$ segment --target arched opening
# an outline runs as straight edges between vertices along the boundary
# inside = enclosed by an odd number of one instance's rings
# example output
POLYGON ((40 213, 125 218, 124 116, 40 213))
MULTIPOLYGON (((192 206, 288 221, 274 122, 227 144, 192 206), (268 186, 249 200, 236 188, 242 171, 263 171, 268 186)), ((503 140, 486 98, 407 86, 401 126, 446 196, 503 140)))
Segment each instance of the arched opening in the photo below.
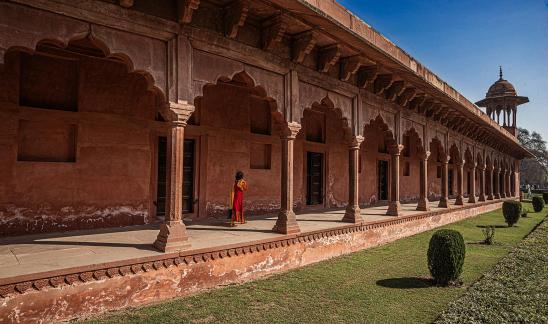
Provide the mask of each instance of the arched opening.
POLYGON ((402 143, 404 146, 401 156, 400 167, 400 200, 404 203, 414 202, 418 201, 420 193, 420 171, 421 173, 420 164, 421 162, 419 156, 424 150, 420 136, 414 128, 411 128, 404 133, 402 137, 402 143))
POLYGON ((342 111, 333 104, 328 96, 319 101, 304 109, 301 121, 302 128, 296 138, 294 150, 294 174, 295 180, 294 184, 295 200, 298 209, 303 208, 308 209, 342 207, 346 206, 348 202, 348 143, 350 132, 347 119, 342 116, 342 111), (333 166, 345 166, 343 169, 333 166))
POLYGON ((233 184, 236 171, 242 171, 249 187, 244 200, 244 209, 246 216, 260 215, 276 212, 280 207, 280 185, 281 161, 280 132, 279 121, 284 119, 276 109, 276 101, 268 96, 264 88, 258 85, 248 73, 242 71, 230 77, 220 77, 215 84, 204 85, 202 96, 195 98, 195 110, 185 129, 185 153, 194 163, 190 166, 185 166, 183 195, 185 217, 196 219, 216 218, 221 219, 225 218, 229 203, 228 195, 233 184))
POLYGON ((134 70, 128 57, 121 54, 111 54, 105 44, 89 34, 82 38, 74 39, 65 44, 50 40, 39 41, 35 49, 12 47, 4 55, 4 65, 0 71, 0 106, 5 118, 1 118, 0 137, 6 139, 8 148, 0 151, 3 169, 0 205, 4 216, 1 234, 11 235, 66 230, 121 226, 149 223, 154 220, 158 203, 156 193, 155 143, 151 140, 157 132, 164 132, 167 125, 161 121, 160 112, 166 103, 164 96, 148 73, 134 70), (26 214, 21 216, 17 208, 24 208, 26 214))
POLYGON ((472 193, 474 193, 473 186, 475 186, 475 178, 474 174, 476 173, 471 169, 475 168, 474 158, 469 148, 465 150, 464 158, 465 162, 464 167, 464 171, 463 169, 464 175, 463 183, 464 191, 463 196, 469 198, 472 193))
MULTIPOLYGON (((450 158, 449 163, 449 176, 450 180, 449 191, 449 196, 452 198, 456 198, 459 194, 459 189, 460 191, 458 180, 459 165, 462 164, 462 159, 460 151, 458 147, 454 144, 450 146, 449 154, 450 158)), ((460 194, 463 195, 462 191, 460 194)))
POLYGON ((430 152, 430 156, 428 160, 428 188, 428 200, 432 201, 436 201, 440 199, 442 191, 443 161, 445 153, 446 155, 442 142, 437 138, 433 138, 429 144, 430 152))
POLYGON ((486 155, 485 162, 486 160, 485 186, 486 195, 488 200, 492 200, 493 198, 493 177, 492 179, 493 171, 493 164, 490 155, 486 155))
POLYGON ((380 115, 365 125, 363 133, 365 140, 362 144, 360 149, 361 163, 361 168, 359 185, 360 203, 366 205, 386 205, 390 197, 390 190, 391 170, 390 166, 391 160, 388 148, 396 143, 394 135, 380 115))

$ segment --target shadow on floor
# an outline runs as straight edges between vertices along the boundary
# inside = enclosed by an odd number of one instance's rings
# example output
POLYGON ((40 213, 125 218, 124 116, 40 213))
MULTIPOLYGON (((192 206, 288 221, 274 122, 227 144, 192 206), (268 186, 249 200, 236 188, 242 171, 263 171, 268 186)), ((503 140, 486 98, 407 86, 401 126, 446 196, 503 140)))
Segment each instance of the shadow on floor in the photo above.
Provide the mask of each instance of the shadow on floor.
MULTIPOLYGON (((476 227, 481 228, 486 228, 490 227, 499 228, 508 228, 508 226, 506 225, 476 225, 476 227)), ((516 226, 515 224, 514 226, 516 226)))
POLYGON ((379 286, 390 288, 406 289, 421 288, 427 288, 435 285, 434 284, 433 280, 425 278, 413 277, 404 277, 400 278, 381 279, 375 283, 379 286))

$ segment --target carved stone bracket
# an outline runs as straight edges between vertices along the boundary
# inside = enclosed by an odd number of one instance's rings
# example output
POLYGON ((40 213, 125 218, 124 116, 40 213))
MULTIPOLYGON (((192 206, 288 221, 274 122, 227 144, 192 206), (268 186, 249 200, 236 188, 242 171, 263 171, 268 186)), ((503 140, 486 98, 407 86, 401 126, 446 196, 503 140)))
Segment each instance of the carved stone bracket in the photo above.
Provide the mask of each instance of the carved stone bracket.
POLYGON ((293 42, 292 51, 292 58, 295 63, 303 63, 306 57, 314 48, 317 42, 316 35, 315 31, 311 30, 298 35, 293 42))
POLYGON ((134 0, 120 0, 119 3, 120 6, 125 8, 129 8, 133 7, 134 3, 134 0))
POLYGON ((225 13, 225 33, 226 37, 233 39, 237 37, 240 28, 243 27, 247 18, 249 9, 249 0, 237 0, 232 4, 227 7, 225 13))
POLYGON ((391 86, 386 92, 386 99, 393 102, 402 94, 405 89, 404 85, 405 85, 404 81, 399 80, 394 82, 391 86))
POLYGON ((336 44, 332 45, 320 49, 318 59, 318 71, 324 73, 328 73, 332 66, 333 66, 337 63, 340 57, 341 53, 341 49, 340 45, 336 44))
POLYGON ((400 106, 405 107, 410 100, 413 99, 416 93, 416 92, 415 88, 408 87, 403 91, 399 97, 398 96, 397 102, 400 106))
POLYGON ((192 20, 193 12, 198 9, 198 8, 200 4, 200 0, 178 0, 178 5, 179 23, 182 24, 189 24, 192 20))
POLYGON ((354 75, 359 69, 361 67, 365 65, 374 65, 373 62, 364 57, 359 55, 348 57, 341 59, 341 64, 340 79, 343 81, 348 81, 352 75, 354 75))
POLYGON ((272 49, 281 42, 286 31, 288 25, 284 18, 283 14, 279 14, 263 23, 262 41, 262 45, 263 49, 268 51, 272 49))
POLYGON ((375 94, 380 95, 382 95, 386 89, 390 87, 394 81, 392 75, 390 74, 380 74, 382 75, 378 75, 373 84, 373 89, 375 94))
POLYGON ((359 87, 364 89, 371 85, 377 76, 379 72, 379 67, 376 65, 372 65, 374 66, 369 66, 363 67, 358 70, 358 85, 359 87))

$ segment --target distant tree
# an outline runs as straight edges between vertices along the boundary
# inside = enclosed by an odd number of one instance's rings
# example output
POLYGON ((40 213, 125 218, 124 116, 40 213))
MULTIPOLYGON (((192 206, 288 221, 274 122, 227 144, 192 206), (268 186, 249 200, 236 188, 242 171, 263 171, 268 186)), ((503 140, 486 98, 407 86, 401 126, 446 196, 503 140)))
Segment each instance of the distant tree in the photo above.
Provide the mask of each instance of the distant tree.
POLYGON ((537 184, 544 184, 548 179, 548 153, 545 142, 540 134, 534 131, 530 133, 528 129, 520 128, 518 130, 518 139, 522 146, 535 155, 535 158, 522 160, 520 166, 522 183, 537 184))

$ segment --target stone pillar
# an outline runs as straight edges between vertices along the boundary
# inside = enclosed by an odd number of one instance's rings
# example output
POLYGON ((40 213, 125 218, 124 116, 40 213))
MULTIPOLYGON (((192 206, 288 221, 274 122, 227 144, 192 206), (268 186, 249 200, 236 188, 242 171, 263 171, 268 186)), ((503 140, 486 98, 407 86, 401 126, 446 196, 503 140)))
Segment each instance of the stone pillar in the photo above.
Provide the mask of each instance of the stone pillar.
POLYGON ((500 198, 506 198, 506 170, 501 170, 499 177, 500 185, 500 198))
POLYGON ((493 170, 494 170, 493 166, 491 166, 487 168, 488 176, 488 183, 489 181, 488 191, 487 200, 493 200, 494 197, 493 192, 493 170))
POLYGON ((281 177, 281 207, 279 212, 277 221, 273 229, 273 231, 284 234, 293 234, 300 233, 300 229, 297 223, 295 214, 293 210, 293 166, 294 154, 293 150, 295 138, 302 126, 294 121, 283 126, 281 139, 282 143, 282 154, 281 177))
POLYGON ((396 216, 401 216, 401 205, 399 199, 400 167, 399 160, 403 145, 395 144, 389 147, 389 152, 391 156, 391 175, 390 182, 391 180, 390 191, 390 199, 388 209, 385 215, 396 216))
POLYGON ((494 197, 495 199, 499 199, 501 198, 500 191, 500 183, 499 185, 500 179, 500 168, 498 168, 494 170, 493 183, 494 193, 494 197))
POLYGON ((455 205, 464 205, 463 193, 463 189, 464 185, 463 182, 464 161, 459 160, 455 165, 456 165, 457 169, 457 195, 455 203, 455 205))
POLYGON ((161 225, 159 233, 156 240, 153 244, 155 248, 164 252, 175 252, 190 248, 190 244, 184 223, 182 221, 183 195, 183 159, 184 137, 184 129, 191 115, 194 110, 194 106, 185 104, 170 103, 169 109, 166 109, 163 113, 170 121, 170 133, 167 139, 167 162, 166 215, 165 223, 161 225))
POLYGON ((430 155, 430 151, 424 151, 419 155, 420 163, 420 178, 419 182, 420 190, 420 195, 418 203, 416 210, 421 211, 429 211, 430 209, 428 198, 428 171, 427 167, 428 163, 428 159, 430 155))
POLYGON ((479 169, 479 176, 480 186, 479 201, 482 202, 486 201, 486 195, 485 191, 486 186, 485 181, 486 176, 485 175, 486 167, 485 165, 481 165, 479 169))
POLYGON ((441 159, 442 167, 441 189, 441 195, 438 207, 443 208, 450 208, 449 204, 448 191, 448 165, 450 157, 445 155, 443 155, 441 159))
POLYGON ((475 203, 477 202, 476 195, 476 181, 475 177, 476 167, 476 163, 472 163, 472 165, 470 169, 470 179, 471 183, 470 186, 471 192, 469 193, 469 197, 468 202, 471 203, 475 203))
POLYGON ((349 147, 349 194, 348 203, 345 214, 343 218, 343 222, 354 223, 361 223, 363 220, 361 216, 361 211, 359 205, 359 194, 358 190, 359 186, 359 155, 360 145, 364 139, 362 136, 355 136, 351 141, 349 147))

